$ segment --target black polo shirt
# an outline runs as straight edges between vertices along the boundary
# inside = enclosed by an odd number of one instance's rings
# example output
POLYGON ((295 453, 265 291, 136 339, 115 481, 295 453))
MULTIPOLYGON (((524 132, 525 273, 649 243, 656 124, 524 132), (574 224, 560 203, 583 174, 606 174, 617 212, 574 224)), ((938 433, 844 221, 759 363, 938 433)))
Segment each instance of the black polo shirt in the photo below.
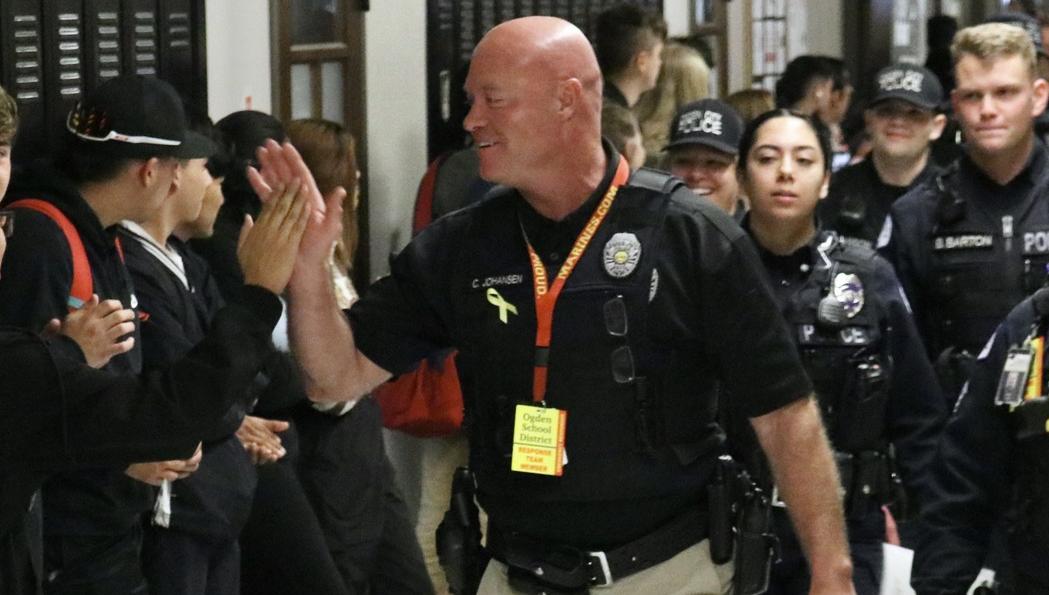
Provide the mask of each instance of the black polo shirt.
MULTIPOLYGON (((762 272, 753 246, 742 231, 722 210, 683 192, 670 197, 667 214, 656 234, 659 246, 645 326, 651 340, 663 346, 704 353, 724 383, 731 388, 742 412, 749 417, 764 415, 813 392, 762 272)), ((604 180, 578 210, 558 222, 539 215, 519 194, 496 196, 440 219, 415 238, 392 263, 392 274, 373 285, 348 313, 358 349, 381 367, 395 373, 406 372, 428 354, 460 344, 454 305, 468 297, 465 287, 455 285, 459 254, 470 253, 463 243, 469 225, 511 221, 518 222, 496 231, 525 264, 528 258, 522 227, 552 276, 564 259, 610 184, 618 160, 607 146, 608 167, 604 180), (493 216, 503 209, 514 209, 517 217, 493 216)), ((575 502, 534 522, 553 527, 545 534, 561 536, 566 542, 613 543, 617 525, 625 533, 682 508, 680 494, 654 502, 604 501, 598 506, 575 502)), ((572 274, 565 286, 565 293, 589 282, 582 275, 572 274)), ((534 336, 534 327, 520 330, 534 336)), ((519 282, 531 285, 530 275, 519 282)), ((519 364, 532 368, 530 359, 519 364)), ((467 378, 475 371, 462 369, 467 378)))

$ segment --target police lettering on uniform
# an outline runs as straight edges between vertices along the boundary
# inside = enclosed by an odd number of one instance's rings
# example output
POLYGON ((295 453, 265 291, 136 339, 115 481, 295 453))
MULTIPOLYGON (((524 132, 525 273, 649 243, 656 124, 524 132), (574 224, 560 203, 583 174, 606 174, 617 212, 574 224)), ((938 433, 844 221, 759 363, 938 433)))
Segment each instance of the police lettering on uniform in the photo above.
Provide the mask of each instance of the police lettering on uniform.
MULTIPOLYGON (((826 189, 829 176, 830 135, 818 121, 780 110, 758 116, 746 129, 740 146, 742 185, 752 204, 743 227, 754 239, 770 283, 814 385, 839 466, 857 594, 879 594, 885 524, 881 507, 894 499, 892 473, 898 469, 911 492, 920 499, 927 491, 924 472, 935 452, 936 441, 946 410, 932 369, 924 353, 905 300, 889 264, 870 249, 848 244, 833 232, 819 231, 813 214, 826 189)), ((807 569, 782 502, 773 509, 774 529, 780 540, 780 559, 773 568, 771 593, 807 594, 809 586, 807 569)), ((734 453, 756 472, 761 482, 774 490, 768 467, 748 440, 733 440, 749 430, 733 413, 731 390, 726 396, 730 440, 734 453)))
MULTIPOLYGON (((696 199, 671 177, 645 170, 633 176, 599 135, 601 76, 586 36, 569 23, 549 16, 508 21, 490 30, 476 47, 465 87, 474 100, 464 125, 476 141, 482 177, 504 185, 481 203, 442 219, 420 234, 392 263, 391 275, 372 287, 349 312, 349 324, 330 294, 325 263, 338 227, 338 195, 328 201, 325 215, 306 236, 291 295, 290 332, 311 399, 355 399, 394 372, 404 372, 435 349, 458 348, 477 497, 489 516, 486 546, 493 558, 480 581, 480 593, 512 593, 519 589, 578 591, 605 584, 607 593, 725 591, 731 578, 730 567, 714 565, 706 538, 707 512, 701 504, 723 444, 716 421, 718 387, 729 387, 773 463, 817 581, 836 592, 851 593, 851 574, 832 460, 806 376, 760 272, 752 246, 723 212, 696 199), (526 283, 499 287, 499 306, 472 280, 522 274, 526 283), (519 312, 502 320, 506 303, 519 312), (524 416, 541 416, 543 424, 530 424, 524 416)), ((269 142, 253 184, 263 196, 293 171, 308 175, 292 152, 269 142)))
POLYGON ((931 143, 941 136, 946 122, 945 115, 938 113, 943 97, 942 89, 935 75, 923 67, 907 64, 888 66, 878 73, 876 94, 864 113, 867 132, 871 143, 871 153, 867 159, 839 170, 832 178, 828 197, 820 203, 818 210, 823 228, 837 232, 844 242, 867 248, 873 247, 882 231, 890 208, 895 201, 909 190, 933 178, 939 171, 930 157, 931 143))
POLYGON ((966 154, 945 171, 909 192, 894 204, 879 246, 893 264, 914 310, 916 321, 949 401, 956 397, 973 359, 1006 312, 1045 283, 1049 245, 1039 239, 1049 232, 1049 156, 1034 132, 1034 117, 1045 108, 1049 84, 1036 76, 1035 48, 1023 29, 997 22, 964 29, 956 36, 953 47, 957 87, 952 96, 953 108, 966 138, 966 154), (1003 87, 1016 90, 1006 100, 1000 91, 1003 87))

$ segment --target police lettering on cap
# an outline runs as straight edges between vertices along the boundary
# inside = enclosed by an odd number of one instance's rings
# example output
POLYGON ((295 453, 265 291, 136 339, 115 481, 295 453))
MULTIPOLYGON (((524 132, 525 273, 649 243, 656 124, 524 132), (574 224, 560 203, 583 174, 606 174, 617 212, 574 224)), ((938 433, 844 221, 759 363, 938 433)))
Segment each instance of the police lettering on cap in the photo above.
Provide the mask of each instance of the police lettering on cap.
POLYGON ((120 76, 104 82, 81 99, 67 115, 66 130, 80 142, 86 143, 96 150, 128 158, 171 157, 182 159, 207 158, 217 150, 216 145, 205 136, 189 130, 182 102, 174 88, 169 84, 157 78, 132 74, 120 76))
POLYGON ((926 110, 937 110, 943 101, 943 93, 941 84, 935 74, 923 67, 911 64, 896 64, 885 68, 878 72, 875 78, 877 89, 874 97, 870 105, 874 107, 878 103, 891 99, 897 99, 909 103, 926 110))
POLYGON ((732 107, 725 103, 715 99, 705 99, 684 105, 678 111, 671 123, 669 134, 669 141, 664 150, 669 150, 675 147, 694 145, 704 145, 733 155, 737 154, 743 127, 741 119, 732 107))

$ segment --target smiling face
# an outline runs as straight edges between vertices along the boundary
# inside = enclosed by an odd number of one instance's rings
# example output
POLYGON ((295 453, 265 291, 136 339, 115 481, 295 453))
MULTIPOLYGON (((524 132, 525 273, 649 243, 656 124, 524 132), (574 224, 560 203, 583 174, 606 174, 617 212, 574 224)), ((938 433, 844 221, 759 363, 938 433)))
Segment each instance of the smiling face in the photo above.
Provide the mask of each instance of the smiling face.
POLYGON ((873 152, 889 158, 904 160, 918 159, 929 150, 929 143, 939 138, 946 122, 945 117, 930 110, 923 109, 911 103, 897 99, 889 99, 880 102, 865 111, 866 128, 870 138, 873 152))
POLYGON ((743 188, 751 203, 751 217, 769 226, 775 225, 790 226, 811 224, 816 205, 826 194, 829 181, 826 160, 815 132, 809 123, 800 118, 783 115, 766 120, 756 131, 753 143, 747 154, 742 176, 743 188))
POLYGON ((697 195, 707 197, 730 215, 734 212, 739 193, 739 187, 736 168, 737 156, 703 145, 696 144, 671 148, 669 158, 670 173, 684 180, 687 186, 697 195))
POLYGON ((498 43, 486 38, 477 46, 466 81, 466 90, 472 104, 463 126, 473 137, 479 156, 481 177, 488 181, 515 187, 526 185, 529 178, 535 176, 557 158, 556 145, 550 141, 559 137, 557 110, 557 84, 547 71, 534 63, 524 62, 511 45, 498 43))
POLYGON ((1047 83, 1041 79, 1035 79, 1028 65, 1020 55, 1003 55, 982 59, 970 54, 963 54, 955 66, 956 86, 951 95, 954 109, 968 144, 968 151, 975 156, 991 156, 1005 154, 1028 147, 1033 140, 1033 119, 1043 111, 1046 103, 1047 83))

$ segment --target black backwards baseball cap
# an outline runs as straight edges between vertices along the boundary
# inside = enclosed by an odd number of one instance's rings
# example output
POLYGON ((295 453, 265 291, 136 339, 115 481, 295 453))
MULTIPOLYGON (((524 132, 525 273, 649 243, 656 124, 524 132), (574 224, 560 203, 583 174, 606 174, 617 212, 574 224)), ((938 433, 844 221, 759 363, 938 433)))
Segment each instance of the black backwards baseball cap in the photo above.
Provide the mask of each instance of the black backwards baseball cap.
POLYGON ((901 63, 885 67, 877 73, 875 78, 876 88, 875 94, 869 105, 873 106, 881 102, 891 99, 901 100, 927 110, 938 110, 944 100, 942 87, 936 75, 924 67, 912 64, 901 63))
POLYGON ((136 158, 159 157, 172 157, 180 159, 207 158, 217 151, 217 147, 213 141, 201 134, 189 130, 182 102, 174 88, 168 83, 156 78, 132 74, 124 75, 108 80, 90 92, 76 104, 67 117, 66 130, 86 146, 120 157, 136 158))
POLYGON ((1047 53, 1043 44, 1041 34, 1041 27, 1037 19, 1026 14, 1015 12, 1003 12, 990 17, 984 22, 989 23, 1000 23, 1012 25, 1023 29, 1031 40, 1037 53, 1042 56, 1049 57, 1049 53, 1047 53))
POLYGON ((704 99, 681 106, 672 121, 669 136, 669 141, 664 150, 691 145, 704 145, 733 155, 738 154, 743 128, 742 120, 732 107, 718 99, 704 99))

